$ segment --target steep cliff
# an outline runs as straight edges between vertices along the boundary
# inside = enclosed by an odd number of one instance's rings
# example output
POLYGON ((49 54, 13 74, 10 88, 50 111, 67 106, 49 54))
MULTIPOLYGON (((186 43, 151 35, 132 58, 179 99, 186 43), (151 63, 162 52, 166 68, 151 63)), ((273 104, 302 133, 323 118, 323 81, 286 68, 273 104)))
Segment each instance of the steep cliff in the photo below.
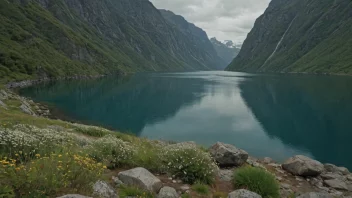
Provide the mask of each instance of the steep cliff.
POLYGON ((218 41, 215 37, 210 39, 211 42, 218 55, 225 61, 227 65, 231 63, 233 59, 237 56, 240 50, 240 49, 235 46, 232 41, 226 41, 223 43, 219 41, 218 41))
POLYGON ((86 75, 119 72, 148 71, 206 70, 215 68, 213 57, 208 57, 208 52, 197 46, 181 31, 165 20, 157 9, 147 0, 104 0, 100 1, 88 0, 0 0, 0 77, 1 81, 17 80, 31 78, 76 75, 86 75))
POLYGON ((173 26, 181 31, 193 44, 195 46, 200 49, 202 49, 206 52, 205 57, 206 61, 215 66, 215 68, 219 69, 223 69, 229 64, 219 56, 214 48, 211 43, 206 32, 200 28, 189 22, 183 17, 179 15, 177 15, 172 12, 168 10, 165 10, 161 9, 159 10, 163 17, 173 26))
POLYGON ((248 35, 240 52, 227 69, 227 70, 257 72, 294 72, 317 73, 352 74, 352 1, 348 0, 321 1, 317 0, 302 0, 298 1, 280 0, 272 0, 265 13, 256 20, 254 27, 248 35))

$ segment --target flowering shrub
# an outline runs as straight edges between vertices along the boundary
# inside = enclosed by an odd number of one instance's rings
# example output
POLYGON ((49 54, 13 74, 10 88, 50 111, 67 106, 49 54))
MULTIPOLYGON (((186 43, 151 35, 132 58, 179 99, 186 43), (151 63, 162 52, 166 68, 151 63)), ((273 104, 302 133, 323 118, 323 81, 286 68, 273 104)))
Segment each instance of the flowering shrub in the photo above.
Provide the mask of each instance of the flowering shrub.
POLYGON ((48 154, 56 150, 60 147, 71 145, 73 139, 71 135, 67 133, 63 132, 59 132, 55 130, 47 128, 45 129, 41 129, 34 126, 26 125, 17 125, 12 128, 4 128, 0 127, 0 154, 7 157, 12 158, 16 158, 21 157, 21 160, 27 160, 33 158, 37 154, 42 154, 40 155, 48 154))
POLYGON ((176 177, 182 179, 184 182, 192 184, 197 181, 208 184, 212 183, 215 177, 215 172, 217 168, 216 164, 214 162, 208 153, 204 152, 197 148, 166 148, 162 156, 163 161, 165 165, 165 169, 167 173, 170 173, 176 177))
POLYGON ((76 155, 69 153, 63 154, 52 154, 48 156, 41 156, 40 154, 36 154, 36 159, 27 164, 18 164, 16 159, 12 159, 4 158, 0 163, 0 177, 1 185, 11 186, 17 197, 22 197, 25 195, 29 197, 37 197, 54 196, 63 189, 70 189, 76 192, 86 192, 91 190, 92 183, 100 179, 100 177, 106 167, 91 158, 84 156, 76 155))
POLYGON ((102 138, 96 140, 96 141, 92 142, 92 144, 87 147, 87 151, 90 156, 98 161, 102 162, 109 165, 111 167, 118 167, 133 163, 131 161, 135 152, 134 151, 130 145, 130 144, 126 142, 111 135, 107 135, 102 138))

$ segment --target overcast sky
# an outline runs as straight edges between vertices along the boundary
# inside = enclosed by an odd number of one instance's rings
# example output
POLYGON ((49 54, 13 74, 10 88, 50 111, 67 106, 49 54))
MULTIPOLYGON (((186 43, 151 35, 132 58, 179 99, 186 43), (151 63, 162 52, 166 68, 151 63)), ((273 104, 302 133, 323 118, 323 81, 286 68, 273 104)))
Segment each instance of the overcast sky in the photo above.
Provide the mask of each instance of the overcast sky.
POLYGON ((173 11, 176 14, 182 15, 187 20, 195 24, 205 30, 209 37, 216 37, 220 40, 232 40, 236 43, 242 43, 253 26, 256 18, 262 14, 269 4, 270 0, 150 0, 157 8, 161 8, 173 11))

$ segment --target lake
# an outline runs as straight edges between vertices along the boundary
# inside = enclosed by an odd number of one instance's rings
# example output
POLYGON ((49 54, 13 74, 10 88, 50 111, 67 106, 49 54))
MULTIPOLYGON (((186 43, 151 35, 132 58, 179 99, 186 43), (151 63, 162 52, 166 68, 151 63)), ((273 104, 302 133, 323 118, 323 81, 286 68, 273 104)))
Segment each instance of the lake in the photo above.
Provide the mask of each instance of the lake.
POLYGON ((130 76, 66 81, 51 82, 19 90, 22 95, 29 97, 38 102, 42 102, 52 105, 57 109, 56 113, 68 119, 90 124, 98 125, 125 132, 133 133, 138 136, 164 140, 180 141, 194 141, 208 147, 218 141, 228 143, 245 150, 251 155, 257 157, 270 157, 280 162, 296 154, 302 154, 316 159, 322 162, 327 162, 352 168, 352 156, 348 154, 352 149, 352 77, 342 76, 284 75, 258 75, 243 73, 219 71, 212 72, 162 73, 141 73, 130 76))

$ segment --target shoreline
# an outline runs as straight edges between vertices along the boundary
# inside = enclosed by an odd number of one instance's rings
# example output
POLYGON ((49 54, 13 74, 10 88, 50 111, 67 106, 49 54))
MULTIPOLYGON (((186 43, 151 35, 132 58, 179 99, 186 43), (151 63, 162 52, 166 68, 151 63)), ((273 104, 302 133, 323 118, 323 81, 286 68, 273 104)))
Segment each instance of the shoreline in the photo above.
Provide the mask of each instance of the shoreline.
MULTIPOLYGON (((211 147, 199 149, 203 152, 211 154, 219 167, 217 174, 216 185, 226 185, 222 192, 229 193, 235 189, 232 186, 232 174, 241 167, 246 166, 262 169, 272 174, 280 186, 280 197, 292 197, 293 194, 298 196, 308 192, 324 192, 334 196, 341 197, 345 195, 349 196, 352 192, 347 186, 352 185, 352 175, 347 168, 337 166, 330 164, 323 164, 315 160, 302 156, 297 156, 290 158, 282 164, 275 161, 268 157, 261 159, 255 158, 246 152, 232 145, 226 144, 219 142, 211 147), (229 165, 227 160, 230 155, 236 160, 229 165), (332 182, 338 182, 344 187, 337 186, 332 182), (211 153, 223 153, 218 156, 211 153), (226 155, 222 152, 228 153, 226 155)), ((36 112, 36 103, 20 96, 15 93, 8 91, 6 100, 0 95, 1 100, 8 104, 6 112, 3 112, 0 105, 0 118, 5 119, 5 123, 8 123, 7 119, 14 121, 12 126, 22 125, 36 127, 38 123, 43 128, 38 130, 49 130, 56 133, 60 131, 69 131, 84 141, 89 137, 87 144, 91 141, 98 140, 108 134, 113 134, 123 141, 134 139, 132 146, 138 146, 142 142, 146 142, 142 144, 160 145, 161 148, 168 147, 184 149, 197 148, 201 146, 193 142, 182 142, 178 143, 162 140, 154 140, 146 138, 132 136, 129 134, 108 130, 106 128, 89 125, 76 124, 77 122, 70 123, 64 121, 51 119, 25 113, 18 114, 21 108, 12 106, 11 103, 7 103, 7 99, 13 100, 18 99, 22 105, 27 103, 30 111, 36 112), (15 113, 15 117, 11 118, 5 117, 1 117, 2 113, 8 114, 15 113)), ((151 172, 161 179, 164 185, 171 186, 178 190, 182 190, 182 187, 187 184, 173 177, 169 179, 170 176, 153 171, 151 172)), ((142 167, 148 169, 147 163, 156 163, 148 160, 146 164, 137 164, 133 166, 142 167)), ((193 195, 192 189, 188 185, 190 194, 193 195)), ((124 171, 134 167, 127 167, 122 169, 124 171)), ((110 174, 113 174, 116 170, 112 169, 110 174)), ((142 149, 141 155, 146 151, 142 149)), ((5 94, 1 90, 0 94, 5 94)), ((152 150, 150 152, 154 153, 156 151, 152 150)))

